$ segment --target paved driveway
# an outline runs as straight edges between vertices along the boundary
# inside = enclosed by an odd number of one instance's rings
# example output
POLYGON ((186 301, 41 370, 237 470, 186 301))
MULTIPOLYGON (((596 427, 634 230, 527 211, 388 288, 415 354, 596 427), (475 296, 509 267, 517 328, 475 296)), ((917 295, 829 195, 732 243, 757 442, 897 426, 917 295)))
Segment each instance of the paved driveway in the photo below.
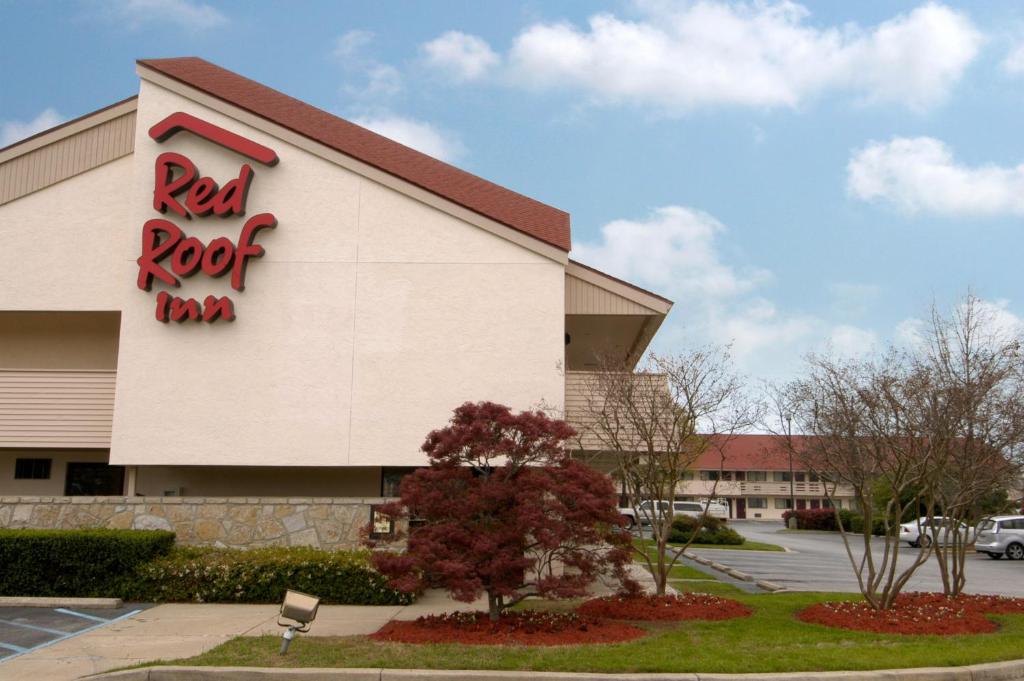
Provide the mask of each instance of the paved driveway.
MULTIPOLYGON (((773 582, 792 590, 811 591, 860 592, 839 533, 795 532, 784 531, 781 522, 729 521, 731 526, 749 539, 784 546, 791 551, 786 553, 704 549, 697 549, 692 552, 753 575, 756 579, 773 582)), ((996 594, 1024 597, 1024 561, 995 560, 970 552, 967 557, 967 592, 996 594)), ((926 564, 920 567, 905 589, 915 591, 941 591, 941 580, 935 559, 931 558, 926 564)), ((919 551, 902 544, 899 553, 899 565, 909 565, 919 551)), ((881 543, 875 542, 876 557, 881 555, 881 543)), ((850 543, 857 557, 856 544, 850 543)))

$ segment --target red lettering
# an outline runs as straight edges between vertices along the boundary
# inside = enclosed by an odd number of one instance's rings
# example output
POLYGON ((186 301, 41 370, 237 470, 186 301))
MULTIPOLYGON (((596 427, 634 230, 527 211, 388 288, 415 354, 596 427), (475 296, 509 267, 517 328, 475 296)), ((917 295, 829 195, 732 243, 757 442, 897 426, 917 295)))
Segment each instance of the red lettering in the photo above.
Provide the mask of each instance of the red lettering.
POLYGON ((210 295, 205 298, 204 303, 203 320, 211 323, 219 318, 228 321, 234 321, 235 317, 233 302, 226 296, 218 298, 214 296, 210 295))
POLYGON ((190 277, 199 269, 204 251, 204 244, 197 238, 193 237, 189 237, 182 240, 175 249, 172 259, 171 266, 174 273, 182 277, 190 277))
POLYGON ((189 214, 185 209, 174 197, 187 189, 195 179, 198 173, 196 166, 185 156, 171 152, 164 152, 157 157, 155 166, 154 209, 163 214, 169 209, 182 217, 189 218, 189 214), (182 174, 175 179, 175 169, 181 170, 182 174))
POLYGON ((228 182, 215 198, 213 204, 213 211, 215 215, 222 217, 234 214, 239 215, 244 215, 247 196, 254 173, 251 167, 247 164, 243 164, 240 170, 239 177, 228 182))
POLYGON ((215 208, 215 203, 214 199, 218 191, 218 187, 216 183, 212 178, 202 177, 193 184, 189 189, 186 199, 186 207, 194 214, 202 217, 210 214, 215 208))
POLYGON ((220 237, 211 241, 202 257, 202 269, 205 275, 215 278, 224 275, 233 265, 235 253, 234 245, 227 237, 220 237))
POLYGON ((202 317, 202 313, 200 305, 195 299, 183 299, 176 297, 170 300, 169 311, 169 316, 171 321, 180 322, 188 320, 200 321, 202 317))
POLYGON ((169 293, 161 291, 157 296, 156 315, 155 314, 157 321, 166 323, 168 320, 168 308, 171 297, 169 293))
POLYGON ((150 291, 154 277, 165 283, 176 287, 180 285, 180 281, 156 263, 168 255, 181 239, 182 231, 175 225, 167 220, 159 219, 151 219, 144 224, 142 238, 142 254, 137 260, 139 271, 137 282, 138 288, 150 291), (161 242, 161 234, 167 235, 166 239, 161 242))
POLYGON ((261 246, 252 243, 259 230, 266 228, 272 229, 276 227, 277 221, 273 215, 268 213, 262 213, 254 216, 247 221, 243 227, 239 238, 232 270, 231 286, 236 290, 243 291, 248 259, 262 257, 265 251, 261 246))

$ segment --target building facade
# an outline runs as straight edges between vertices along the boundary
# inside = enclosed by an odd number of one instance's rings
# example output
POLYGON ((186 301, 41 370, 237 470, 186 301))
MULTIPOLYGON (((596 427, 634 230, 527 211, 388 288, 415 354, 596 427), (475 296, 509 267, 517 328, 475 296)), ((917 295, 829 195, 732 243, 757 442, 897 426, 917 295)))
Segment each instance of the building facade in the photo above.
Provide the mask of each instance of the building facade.
POLYGON ((569 259, 571 242, 569 214, 462 171, 198 58, 138 61, 138 95, 0 150, 0 460, 0 495, 9 511, 0 524, 31 525, 36 506, 78 497, 143 499, 205 499, 273 498, 374 499, 393 494, 401 474, 426 462, 419 448, 429 430, 445 425, 453 408, 466 401, 491 400, 519 409, 545 407, 559 412, 566 404, 566 375, 596 366, 596 357, 613 355, 635 365, 673 303, 569 259), (14 521, 14 504, 35 504, 14 521))
MULTIPOLYGON (((799 456, 791 458, 788 450, 782 447, 774 435, 742 434, 710 447, 699 459, 693 469, 686 472, 677 493, 686 499, 716 498, 728 502, 732 519, 780 520, 789 508, 804 509, 830 508, 833 503, 838 507, 855 510, 854 497, 851 487, 841 485, 827 484, 802 463, 799 456)), ((800 438, 795 436, 797 447, 800 438)))

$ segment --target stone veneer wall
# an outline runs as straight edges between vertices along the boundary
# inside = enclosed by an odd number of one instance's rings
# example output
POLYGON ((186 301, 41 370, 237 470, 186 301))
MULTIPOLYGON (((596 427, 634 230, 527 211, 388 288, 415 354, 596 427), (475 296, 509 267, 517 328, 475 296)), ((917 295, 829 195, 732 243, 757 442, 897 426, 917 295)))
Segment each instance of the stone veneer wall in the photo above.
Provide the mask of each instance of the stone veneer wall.
POLYGON ((14 497, 0 497, 0 527, 44 529, 115 528, 172 530, 176 533, 178 543, 243 548, 274 545, 301 545, 332 549, 354 549, 360 544, 360 532, 369 524, 371 504, 385 503, 385 499, 344 498, 164 497, 14 497))

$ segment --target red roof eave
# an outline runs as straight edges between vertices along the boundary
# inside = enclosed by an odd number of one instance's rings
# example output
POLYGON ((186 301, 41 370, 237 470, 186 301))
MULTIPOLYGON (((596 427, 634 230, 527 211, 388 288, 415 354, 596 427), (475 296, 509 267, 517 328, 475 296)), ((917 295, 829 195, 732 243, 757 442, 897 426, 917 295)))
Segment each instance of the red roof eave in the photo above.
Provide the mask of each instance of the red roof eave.
POLYGON ((565 212, 478 177, 280 92, 196 57, 139 60, 138 64, 360 161, 506 226, 567 252, 571 249, 570 216, 565 212))

